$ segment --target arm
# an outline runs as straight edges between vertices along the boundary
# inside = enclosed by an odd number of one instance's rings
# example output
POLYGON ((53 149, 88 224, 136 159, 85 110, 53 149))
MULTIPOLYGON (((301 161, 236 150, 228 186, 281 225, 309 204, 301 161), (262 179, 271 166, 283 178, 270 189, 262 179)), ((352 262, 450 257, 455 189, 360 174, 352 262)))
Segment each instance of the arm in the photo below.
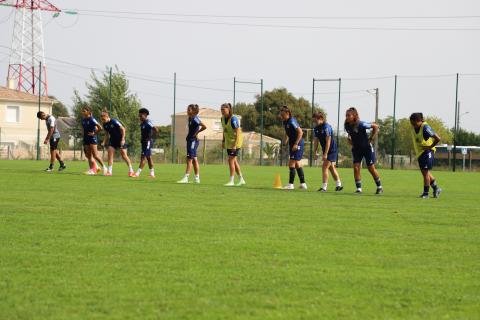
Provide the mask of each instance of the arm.
POLYGON ((433 148, 440 142, 441 138, 435 133, 432 137, 434 139, 434 143, 433 141, 432 145, 428 146, 424 146, 423 149, 426 150, 431 150, 433 148))
POLYGON ((89 132, 88 135, 91 136, 95 136, 98 132, 102 130, 100 125, 98 123, 97 125, 96 123, 95 128, 93 132, 89 132))
POLYGON ((297 138, 294 145, 293 146, 292 148, 295 152, 298 148, 298 145, 300 141, 302 138, 303 134, 303 130, 299 127, 296 129, 297 133, 297 138))
POLYGON ((200 122, 200 131, 199 129, 195 135, 195 138, 197 138, 198 134, 203 131, 207 129, 207 127, 202 123, 204 122, 200 122))
POLYGON ((46 145, 51 138, 54 132, 55 128, 53 126, 48 132, 46 137, 44 141, 44 145, 45 143, 46 145))
POLYGON ((369 138, 369 142, 371 143, 375 140, 376 136, 377 135, 379 130, 379 126, 375 123, 373 121, 372 125, 371 123, 372 131, 369 138))
POLYGON ((102 141, 102 146, 105 147, 107 146, 107 142, 109 137, 109 135, 108 131, 105 131, 105 134, 103 142, 102 141))
POLYGON ((333 137, 329 135, 329 136, 326 137, 326 141, 325 150, 323 151, 323 155, 322 159, 325 160, 327 160, 327 156, 329 151, 332 138, 333 137))
POLYGON ((223 132, 222 135, 222 149, 225 149, 225 136, 223 132))
POLYGON ((350 135, 348 135, 347 137, 347 141, 351 147, 352 146, 353 146, 352 140, 350 135))
POLYGON ((124 126, 122 126, 124 125, 120 126, 121 134, 121 145, 124 145, 125 143, 126 130, 124 126))

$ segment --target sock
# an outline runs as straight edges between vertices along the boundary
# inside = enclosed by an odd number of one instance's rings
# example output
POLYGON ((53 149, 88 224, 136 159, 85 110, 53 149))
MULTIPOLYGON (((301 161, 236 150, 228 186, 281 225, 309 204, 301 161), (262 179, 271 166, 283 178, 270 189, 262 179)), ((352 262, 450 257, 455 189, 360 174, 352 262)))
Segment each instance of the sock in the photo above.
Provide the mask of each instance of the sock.
POLYGON ((339 178, 336 182, 336 186, 339 187, 343 186, 342 185, 341 181, 339 178))
POLYGON ((54 165, 55 164, 50 163, 49 168, 49 169, 53 169, 54 165))
POLYGON ((296 170, 300 180, 300 183, 305 183, 305 179, 303 169, 302 167, 298 168, 296 170))
POLYGON ((60 166, 64 166, 64 162, 61 160, 59 160, 60 166))
POLYGON ((423 194, 429 194, 429 186, 424 186, 424 189, 423 194))
POLYGON ((140 168, 138 168, 136 174, 138 177, 142 171, 142 169, 140 168))
POLYGON ((195 178, 198 179, 199 179, 199 174, 195 175, 195 178))
POLYGON ((295 168, 289 168, 289 184, 293 184, 295 179, 295 168))
POLYGON ((134 171, 132 165, 129 165, 129 172, 133 172, 134 171))
POLYGON ((238 176, 239 181, 242 181, 243 180, 243 176, 241 174, 239 175, 238 176))
POLYGON ((434 189, 432 190, 436 190, 438 188, 438 184, 437 186, 436 180, 432 180, 430 184, 430 186, 434 189))
POLYGON ((323 183, 322 185, 322 189, 327 190, 328 183, 323 183))
POLYGON ((355 184, 357 188, 357 189, 361 189, 362 188, 362 184, 361 180, 355 180, 355 184))
POLYGON ((150 175, 154 175, 154 168, 151 168, 150 171, 150 175))
POLYGON ((189 178, 189 174, 187 172, 184 176, 184 178, 188 179, 189 178))
POLYGON ((234 181, 234 176, 230 176, 230 180, 229 180, 232 184, 234 181))
POLYGON ((377 188, 382 188, 381 182, 380 178, 378 178, 374 179, 374 180, 376 184, 377 188))
POLYGON ((114 166, 108 166, 108 172, 112 173, 112 169, 114 169, 112 167, 114 166))

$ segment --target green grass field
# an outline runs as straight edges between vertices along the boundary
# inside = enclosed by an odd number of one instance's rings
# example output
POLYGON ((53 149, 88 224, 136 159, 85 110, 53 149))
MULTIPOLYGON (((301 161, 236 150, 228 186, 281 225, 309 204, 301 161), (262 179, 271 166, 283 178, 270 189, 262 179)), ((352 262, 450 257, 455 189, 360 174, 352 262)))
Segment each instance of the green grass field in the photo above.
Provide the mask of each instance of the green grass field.
POLYGON ((113 177, 84 176, 85 162, 69 163, 67 172, 50 174, 40 171, 46 167, 46 161, 0 161, 0 319, 480 319, 480 173, 434 172, 444 191, 440 199, 417 199, 422 190, 420 173, 416 171, 380 171, 386 194, 374 197, 375 186, 367 171, 363 171, 364 195, 353 195, 354 185, 351 170, 340 170, 346 190, 340 194, 315 192, 321 181, 321 169, 305 170, 309 191, 272 190, 275 173, 279 172, 286 183, 287 169, 272 167, 245 167, 244 172, 248 185, 240 188, 224 188, 228 173, 223 165, 202 167, 202 185, 178 185, 174 182, 182 177, 184 166, 157 165, 157 178, 153 180, 144 175, 138 180, 127 177, 125 164, 115 164, 113 177))

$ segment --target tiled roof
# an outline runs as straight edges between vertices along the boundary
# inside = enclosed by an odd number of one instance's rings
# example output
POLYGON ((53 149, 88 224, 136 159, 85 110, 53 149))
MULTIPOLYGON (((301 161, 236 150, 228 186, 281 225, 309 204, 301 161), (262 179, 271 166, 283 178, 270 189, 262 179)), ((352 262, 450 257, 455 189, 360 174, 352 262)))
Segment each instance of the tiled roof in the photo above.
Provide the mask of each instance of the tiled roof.
MULTIPOLYGON (((200 117, 204 117, 221 118, 222 115, 220 110, 217 110, 209 108, 200 108, 199 111, 198 116, 200 117)), ((187 114, 187 112, 181 112, 174 115, 179 116, 186 116, 187 114)))
MULTIPOLYGON (((13 101, 35 102, 38 102, 38 96, 23 92, 7 88, 8 87, 0 86, 0 100, 13 101)), ((44 95, 41 99, 42 104, 43 103, 53 103, 54 101, 55 100, 49 98, 45 96, 44 95)))

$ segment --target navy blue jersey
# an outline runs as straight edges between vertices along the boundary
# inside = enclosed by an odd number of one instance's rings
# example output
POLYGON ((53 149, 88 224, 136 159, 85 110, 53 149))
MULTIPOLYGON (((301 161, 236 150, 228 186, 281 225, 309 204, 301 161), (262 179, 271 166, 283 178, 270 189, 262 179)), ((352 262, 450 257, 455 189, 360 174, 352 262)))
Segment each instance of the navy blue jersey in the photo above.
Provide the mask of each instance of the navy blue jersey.
POLYGON ((188 133, 186 139, 188 141, 194 140, 197 133, 200 129, 200 124, 201 122, 198 116, 192 116, 194 117, 189 117, 188 122, 188 133))
POLYGON ((142 122, 140 126, 141 130, 141 141, 143 142, 147 142, 152 140, 153 133, 153 129, 154 127, 152 122, 148 119, 146 119, 146 120, 142 122))
POLYGON ((334 153, 337 151, 337 145, 334 139, 334 137, 333 128, 327 122, 323 124, 315 127, 314 130, 314 134, 315 136, 319 141, 323 151, 326 147, 326 139, 327 137, 331 137, 329 149, 329 154, 334 153))
POLYGON ((117 119, 111 118, 109 122, 104 123, 103 127, 106 132, 108 132, 111 141, 120 141, 122 137, 122 131, 121 129, 122 125, 117 119))
POLYGON ((83 138, 88 140, 90 137, 88 134, 96 131, 96 127, 98 124, 97 120, 92 116, 91 117, 82 119, 83 135, 85 137, 83 138))
MULTIPOLYGON (((426 141, 430 138, 435 136, 436 133, 435 132, 428 124, 425 124, 423 127, 423 136, 425 141, 426 141)), ((417 134, 420 129, 421 128, 415 128, 415 131, 417 134)))
POLYGON ((301 127, 300 126, 296 119, 294 117, 290 117, 289 119, 283 122, 286 134, 288 137, 290 146, 294 145, 298 137, 298 134, 297 129, 301 127))
POLYGON ((359 121, 358 126, 352 125, 348 125, 346 126, 346 130, 350 137, 351 137, 352 143, 354 149, 361 149, 370 148, 369 136, 368 135, 367 130, 371 129, 373 125, 369 122, 361 121, 359 121))

